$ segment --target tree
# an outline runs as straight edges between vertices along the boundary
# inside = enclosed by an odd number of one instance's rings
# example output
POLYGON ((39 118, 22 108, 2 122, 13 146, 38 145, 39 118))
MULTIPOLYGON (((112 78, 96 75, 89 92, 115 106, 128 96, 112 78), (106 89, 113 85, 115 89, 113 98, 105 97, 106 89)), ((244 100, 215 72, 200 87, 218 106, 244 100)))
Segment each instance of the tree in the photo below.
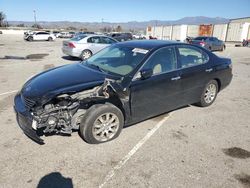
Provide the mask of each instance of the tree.
POLYGON ((88 30, 87 28, 81 28, 80 31, 85 32, 89 31, 88 30))
POLYGON ((32 28, 42 29, 42 26, 38 24, 34 24, 33 23, 32 28))
POLYGON ((77 30, 77 28, 72 26, 70 26, 65 29, 67 30, 77 30))
POLYGON ((108 26, 109 27, 104 27, 99 30, 103 31, 101 32, 108 33, 112 31, 112 28, 108 26))
POLYGON ((0 27, 4 27, 5 26, 5 22, 4 24, 6 17, 6 15, 2 12, 0 12, 0 27))
POLYGON ((119 24, 116 28, 116 32, 121 32, 122 30, 122 28, 119 24))
POLYGON ((18 24, 15 26, 20 27, 25 27, 25 25, 23 24, 18 24))

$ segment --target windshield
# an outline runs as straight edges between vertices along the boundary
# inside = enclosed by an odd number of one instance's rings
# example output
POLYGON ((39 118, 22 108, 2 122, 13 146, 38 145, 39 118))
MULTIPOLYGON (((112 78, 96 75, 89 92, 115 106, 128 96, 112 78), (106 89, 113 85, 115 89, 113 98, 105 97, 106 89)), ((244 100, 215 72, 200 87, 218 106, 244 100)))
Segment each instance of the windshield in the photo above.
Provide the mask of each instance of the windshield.
POLYGON ((105 72, 117 74, 123 76, 127 75, 135 69, 145 56, 147 54, 148 50, 143 49, 139 48, 127 47, 117 45, 113 45, 113 46, 108 47, 91 57, 87 60, 83 62, 86 66, 94 66, 101 70, 105 72))

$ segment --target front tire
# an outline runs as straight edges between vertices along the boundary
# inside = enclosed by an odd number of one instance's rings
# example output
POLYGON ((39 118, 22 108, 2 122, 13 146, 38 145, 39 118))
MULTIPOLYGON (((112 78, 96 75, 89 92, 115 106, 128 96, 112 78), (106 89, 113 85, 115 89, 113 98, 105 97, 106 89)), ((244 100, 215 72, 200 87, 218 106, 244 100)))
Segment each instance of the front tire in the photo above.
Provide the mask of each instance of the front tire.
POLYGON ((53 40, 51 36, 50 38, 49 36, 48 41, 52 41, 53 40))
POLYGON ((27 40, 29 41, 33 41, 33 37, 30 36, 30 38, 29 36, 27 40))
POLYGON ((223 45, 220 51, 223 51, 227 48, 225 47, 227 46, 223 45))
POLYGON ((92 52, 89 50, 83 50, 80 56, 81 59, 84 60, 85 60, 92 56, 92 52))
POLYGON ((115 106, 111 104, 97 104, 99 105, 94 105, 90 108, 88 109, 81 122, 80 127, 80 134, 83 139, 88 143, 93 144, 97 144, 107 142, 112 140, 118 137, 121 132, 122 129, 124 124, 124 118, 123 114, 120 109, 115 106))
POLYGON ((215 100, 217 96, 218 90, 218 84, 216 80, 212 80, 208 82, 205 87, 201 95, 200 100, 197 104, 198 106, 202 107, 206 107, 211 105, 215 100))

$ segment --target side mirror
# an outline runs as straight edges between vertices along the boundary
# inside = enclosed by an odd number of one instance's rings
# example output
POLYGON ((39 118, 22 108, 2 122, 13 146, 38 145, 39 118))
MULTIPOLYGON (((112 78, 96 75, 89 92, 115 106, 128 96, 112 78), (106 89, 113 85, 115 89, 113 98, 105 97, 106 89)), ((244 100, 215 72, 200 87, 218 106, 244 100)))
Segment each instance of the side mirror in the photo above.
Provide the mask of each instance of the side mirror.
POLYGON ((153 70, 151 69, 146 69, 141 71, 140 70, 141 75, 141 79, 146 79, 150 78, 153 74, 153 70))

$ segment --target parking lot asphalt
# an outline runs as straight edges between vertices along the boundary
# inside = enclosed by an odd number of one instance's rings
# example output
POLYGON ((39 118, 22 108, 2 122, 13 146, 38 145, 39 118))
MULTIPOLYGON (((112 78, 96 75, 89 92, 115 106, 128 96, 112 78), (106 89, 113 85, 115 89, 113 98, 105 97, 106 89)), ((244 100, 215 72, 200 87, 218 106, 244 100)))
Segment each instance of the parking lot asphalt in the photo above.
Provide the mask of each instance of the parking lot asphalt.
POLYGON ((19 90, 25 81, 33 75, 50 68, 66 64, 70 64, 79 61, 64 56, 61 51, 62 39, 57 39, 53 42, 27 42, 23 40, 21 35, 0 35, 0 138, 0 187, 24 187, 28 188, 39 187, 62 187, 72 188, 85 187, 89 188, 96 187, 206 187, 214 188, 221 187, 227 188, 232 187, 250 187, 250 62, 250 48, 228 46, 224 52, 215 52, 218 56, 230 57, 233 62, 233 72, 234 76, 231 85, 220 93, 212 106, 205 108, 196 107, 191 105, 143 122, 124 129, 118 138, 105 144, 91 145, 84 142, 75 131, 70 137, 56 136, 50 136, 45 138, 46 145, 38 145, 26 137, 16 123, 13 107, 13 98, 17 90, 19 90))

